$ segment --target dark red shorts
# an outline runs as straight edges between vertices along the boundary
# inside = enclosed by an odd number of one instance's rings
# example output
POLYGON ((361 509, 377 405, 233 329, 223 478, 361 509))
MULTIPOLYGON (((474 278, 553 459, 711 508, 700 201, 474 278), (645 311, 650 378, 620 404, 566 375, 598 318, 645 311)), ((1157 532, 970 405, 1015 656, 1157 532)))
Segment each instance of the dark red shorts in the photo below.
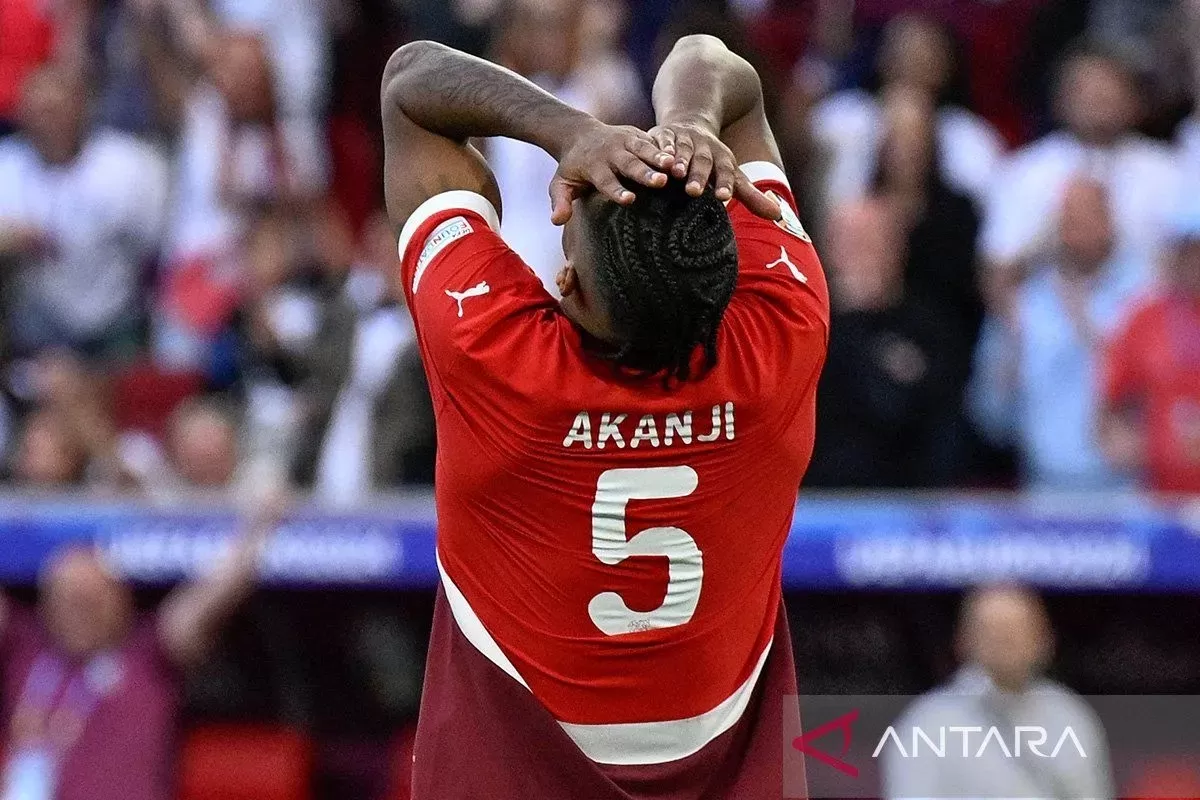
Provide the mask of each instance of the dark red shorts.
POLYGON ((786 615, 781 607, 772 648, 751 703, 739 723, 692 756, 665 764, 638 766, 602 766, 587 758, 533 695, 479 652, 459 631, 443 593, 439 588, 414 754, 413 800, 711 800, 779 800, 782 794, 783 702, 795 702, 796 677, 786 615))

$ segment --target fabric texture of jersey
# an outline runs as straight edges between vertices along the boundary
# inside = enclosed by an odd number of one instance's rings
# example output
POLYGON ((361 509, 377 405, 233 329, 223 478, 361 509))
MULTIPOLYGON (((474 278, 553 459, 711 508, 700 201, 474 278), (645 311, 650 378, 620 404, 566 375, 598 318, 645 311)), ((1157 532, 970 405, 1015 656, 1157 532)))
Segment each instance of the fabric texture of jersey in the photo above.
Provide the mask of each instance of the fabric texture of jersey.
MULTIPOLYGON (((738 245, 740 279, 718 334, 718 365, 701 378, 667 389, 660 380, 631 377, 587 351, 579 333, 534 275, 497 234, 499 217, 485 198, 467 191, 432 197, 413 214, 400 235, 402 279, 430 383, 439 431, 436 490, 439 525, 440 611, 449 610, 459 635, 540 705, 591 762, 615 769, 682 762, 735 728, 752 708, 779 629, 781 551, 789 531, 798 487, 813 446, 816 384, 827 348, 829 311, 826 281, 811 242, 795 215, 792 194, 779 167, 760 162, 742 168, 758 186, 780 198, 787 212, 779 223, 757 218, 735 200, 728 207, 738 245)), ((418 736, 417 762, 430 747, 429 737, 418 736)), ((431 653, 430 683, 454 677, 437 675, 431 653)))

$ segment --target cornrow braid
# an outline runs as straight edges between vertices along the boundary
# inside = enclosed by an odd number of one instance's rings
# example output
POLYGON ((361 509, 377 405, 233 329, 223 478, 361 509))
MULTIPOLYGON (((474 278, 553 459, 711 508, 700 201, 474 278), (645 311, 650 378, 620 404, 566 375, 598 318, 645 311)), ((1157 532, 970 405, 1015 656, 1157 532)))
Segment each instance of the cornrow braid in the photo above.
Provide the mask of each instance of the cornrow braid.
POLYGON ((716 335, 738 279, 738 252, 728 214, 710 187, 697 199, 684 192, 684 180, 672 180, 659 191, 637 186, 637 199, 628 207, 607 202, 592 222, 596 249, 596 277, 618 335, 624 344, 610 356, 613 360, 642 374, 661 374, 665 384, 690 379, 696 348, 703 348, 705 372, 716 365, 716 335))
POLYGON ((664 189, 654 190, 637 187, 637 200, 627 207, 607 202, 592 224, 597 251, 597 282, 605 298, 615 329, 624 344, 610 356, 622 365, 646 375, 662 374, 665 383, 690 379, 695 349, 703 348, 705 372, 717 364, 716 342, 720 322, 733 294, 737 279, 737 246, 727 212, 710 187, 696 199, 686 194, 683 180, 671 180, 664 189))

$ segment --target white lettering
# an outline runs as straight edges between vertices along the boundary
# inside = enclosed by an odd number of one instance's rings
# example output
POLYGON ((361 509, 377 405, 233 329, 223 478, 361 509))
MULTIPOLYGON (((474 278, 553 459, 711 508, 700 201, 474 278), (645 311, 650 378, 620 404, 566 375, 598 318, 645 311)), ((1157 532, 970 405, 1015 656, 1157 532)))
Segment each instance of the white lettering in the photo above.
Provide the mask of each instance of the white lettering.
POLYGON ((1079 756, 1083 758, 1088 758, 1080 742, 1072 728, 1068 725, 1064 730, 1055 747, 1050 756, 1056 758, 1064 743, 1068 738, 1072 741, 1079 756))
POLYGON ((1021 757, 1021 751, 1022 733, 1036 733, 1039 737, 1036 741, 1030 740, 1027 744, 1029 751, 1040 757, 1046 757, 1038 748, 1045 743, 1047 737, 1045 729, 1039 726, 1015 726, 1015 736, 1014 753, 1016 757, 1021 757))
POLYGON ((1000 747, 1006 758, 1012 758, 1012 753, 1004 741, 996 727, 991 726, 984 738, 976 755, 977 758, 981 757, 987 747, 988 742, 994 739, 1000 747))
POLYGON ((592 428, 589 414, 584 411, 580 411, 576 416, 571 429, 563 441, 563 447, 569 447, 576 442, 581 442, 586 449, 591 449, 593 445, 592 436, 592 428))
POLYGON ((685 411, 681 420, 677 413, 669 413, 666 418, 664 438, 663 442, 664 446, 671 446, 677 433, 680 437, 682 444, 692 444, 692 411, 685 411))
POLYGON ((878 758, 889 738, 893 741, 898 752, 905 758, 915 758, 921 755, 923 740, 925 749, 938 758, 946 758, 946 731, 962 735, 962 758, 984 758, 990 743, 994 742, 1005 758, 1021 758, 1023 745, 1028 752, 1042 758, 1054 758, 1069 741, 1081 758, 1088 757, 1078 737, 1071 727, 1066 727, 1051 753, 1047 754, 1041 748, 1047 741, 1047 730, 1039 726, 1015 726, 1012 749, 1000 729, 994 726, 988 728, 979 746, 973 752, 970 743, 970 733, 983 732, 984 728, 977 726, 959 726, 939 727, 936 741, 921 727, 913 726, 911 736, 911 752, 906 751, 900 738, 892 726, 887 728, 872 754, 872 758, 878 758))
POLYGON ((697 436, 693 410, 686 410, 662 414, 640 413, 595 412, 599 420, 593 421, 590 411, 578 411, 562 441, 564 449, 580 444, 585 449, 607 449, 610 443, 617 449, 636 449, 644 444, 653 447, 720 442, 723 436, 726 441, 733 441, 736 437, 735 402, 723 401, 712 406, 710 410, 710 429, 706 432, 697 436), (627 440, 621 426, 632 417, 638 421, 627 440))
POLYGON ((963 748, 962 753, 964 758, 970 757, 969 749, 969 736, 971 732, 980 732, 984 729, 978 726, 951 726, 947 729, 953 733, 963 733, 963 748))
MULTIPOLYGON (((440 225, 429 237, 419 256, 413 278, 413 293, 417 291, 421 279, 428 266, 439 253, 454 241, 473 232, 473 227, 463 216, 456 216, 440 225)), ((404 258, 405 254, 400 252, 400 258, 404 258)))
POLYGON ((936 756, 940 758, 944 758, 946 749, 946 732, 944 727, 939 729, 939 742, 936 746, 922 728, 914 726, 912 740, 912 757, 918 756, 918 748, 919 740, 923 739, 936 756))
POLYGON ((614 418, 610 413, 603 413, 600 423, 597 438, 597 449, 605 449, 607 441, 611 438, 618 449, 623 449, 626 445, 618 426, 627 419, 627 414, 619 414, 614 418))
POLYGON ((711 415, 711 432, 698 436, 697 441, 707 443, 715 441, 721 436, 722 430, 721 409, 721 405, 713 405, 711 415))
POLYGON ((877 758, 883 749, 886 742, 889 738, 894 742, 902 757, 907 758, 911 756, 904 749, 903 745, 892 726, 888 726, 872 754, 872 758, 877 758))
POLYGON ((647 441, 654 447, 658 447, 660 443, 656 422, 652 415, 648 414, 641 417, 630 443, 630 449, 636 449, 642 441, 647 441))

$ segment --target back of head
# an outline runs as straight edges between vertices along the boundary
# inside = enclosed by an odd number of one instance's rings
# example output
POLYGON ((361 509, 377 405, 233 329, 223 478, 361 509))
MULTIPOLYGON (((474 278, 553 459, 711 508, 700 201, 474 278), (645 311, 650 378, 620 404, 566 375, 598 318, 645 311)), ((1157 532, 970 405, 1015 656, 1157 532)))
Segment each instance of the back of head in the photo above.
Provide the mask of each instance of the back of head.
POLYGON ((656 190, 638 187, 636 201, 627 207, 608 202, 597 202, 589 206, 589 224, 596 284, 619 344, 613 356, 619 363, 644 374, 661 374, 666 381, 691 378, 697 349, 702 350, 704 371, 717 364, 716 341, 720 322, 736 286, 738 271, 737 247, 729 217, 724 206, 710 187, 698 198, 687 195, 682 180, 671 180, 665 188, 656 190))

